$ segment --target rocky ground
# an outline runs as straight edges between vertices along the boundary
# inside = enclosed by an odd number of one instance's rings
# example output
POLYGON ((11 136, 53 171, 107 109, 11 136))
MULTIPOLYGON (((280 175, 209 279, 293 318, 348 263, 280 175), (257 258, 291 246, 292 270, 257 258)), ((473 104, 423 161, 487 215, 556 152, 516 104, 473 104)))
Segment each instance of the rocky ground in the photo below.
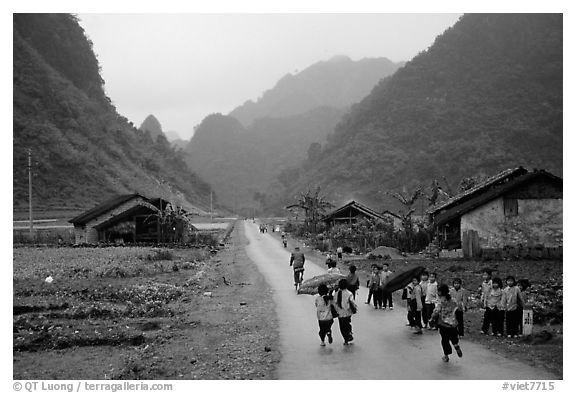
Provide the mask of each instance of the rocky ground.
POLYGON ((14 351, 13 355, 14 379, 273 379, 276 365, 280 358, 275 315, 269 288, 244 252, 245 241, 241 224, 231 235, 224 246, 215 256, 201 250, 159 250, 138 248, 74 249, 51 249, 19 248, 14 250, 13 331, 14 351), (52 284, 43 281, 49 274, 53 279, 52 284))

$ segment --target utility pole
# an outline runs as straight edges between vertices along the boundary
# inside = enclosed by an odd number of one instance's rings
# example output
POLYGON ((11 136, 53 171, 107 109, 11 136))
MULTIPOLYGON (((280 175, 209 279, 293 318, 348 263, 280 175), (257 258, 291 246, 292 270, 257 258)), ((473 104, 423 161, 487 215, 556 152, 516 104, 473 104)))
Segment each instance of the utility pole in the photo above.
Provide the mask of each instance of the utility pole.
POLYGON ((34 234, 33 233, 33 218, 32 197, 32 151, 30 147, 28 150, 28 161, 29 193, 29 219, 30 235, 34 234))

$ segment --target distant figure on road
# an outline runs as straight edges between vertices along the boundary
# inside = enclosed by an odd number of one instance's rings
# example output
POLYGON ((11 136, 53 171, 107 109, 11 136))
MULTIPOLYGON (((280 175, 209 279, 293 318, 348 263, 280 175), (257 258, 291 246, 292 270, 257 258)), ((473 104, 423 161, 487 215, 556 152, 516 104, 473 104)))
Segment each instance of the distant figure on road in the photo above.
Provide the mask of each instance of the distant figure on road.
POLYGON ((352 315, 357 312, 357 306, 353 299, 352 293, 347 288, 348 284, 346 279, 341 279, 338 283, 338 290, 336 293, 336 298, 335 307, 337 311, 340 331, 344 340, 344 345, 348 345, 353 340, 351 320, 352 315))
POLYGON ((360 284, 358 274, 357 276, 356 271, 357 269, 355 265, 351 265, 349 268, 350 272, 346 278, 346 279, 348 283, 348 289, 352 292, 354 300, 356 296, 356 292, 359 288, 360 284))
POLYGON ((290 266, 293 266, 294 276, 294 284, 297 290, 303 279, 305 257, 298 246, 296 246, 293 253, 291 255, 290 262, 290 266))
POLYGON ((462 351, 459 345, 458 332, 457 328, 456 313, 458 306, 455 301, 451 299, 448 286, 445 284, 441 284, 438 289, 439 301, 438 305, 434 310, 431 316, 431 320, 435 321, 435 325, 439 327, 439 331, 441 336, 441 343, 444 355, 441 359, 445 362, 449 362, 449 355, 452 354, 452 344, 457 353, 458 357, 462 357, 462 351))
POLYGON ((337 253, 338 260, 342 261, 343 256, 342 253, 343 255, 343 250, 341 246, 339 246, 336 251, 337 253))
POLYGON ((325 337, 328 337, 328 343, 332 344, 333 340, 331 328, 333 324, 333 317, 332 310, 334 306, 333 303, 333 296, 329 295, 329 291, 326 284, 320 284, 318 287, 318 292, 319 296, 316 297, 315 302, 319 327, 319 334, 321 341, 321 346, 325 346, 325 337))
POLYGON ((334 260, 334 257, 331 252, 328 252, 326 258, 325 262, 329 267, 330 263, 334 260))

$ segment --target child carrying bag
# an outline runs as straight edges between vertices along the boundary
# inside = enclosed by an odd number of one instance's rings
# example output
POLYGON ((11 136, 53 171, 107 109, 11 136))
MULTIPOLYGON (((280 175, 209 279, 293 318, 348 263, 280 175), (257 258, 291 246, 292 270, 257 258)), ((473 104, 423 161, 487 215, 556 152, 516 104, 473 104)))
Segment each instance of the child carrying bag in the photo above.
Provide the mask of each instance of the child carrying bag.
POLYGON ((350 309, 352 313, 352 314, 356 314, 357 312, 357 307, 349 298, 349 303, 350 309))

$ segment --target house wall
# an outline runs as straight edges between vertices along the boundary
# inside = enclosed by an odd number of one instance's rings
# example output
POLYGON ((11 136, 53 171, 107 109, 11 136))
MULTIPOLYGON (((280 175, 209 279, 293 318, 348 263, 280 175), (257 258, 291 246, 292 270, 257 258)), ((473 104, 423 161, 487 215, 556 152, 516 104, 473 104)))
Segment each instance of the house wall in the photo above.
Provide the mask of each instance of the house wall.
POLYGON ((79 244, 87 242, 86 241, 86 233, 85 226, 76 226, 75 224, 74 228, 75 240, 75 244, 79 244))
POLYGON ((393 228, 398 231, 403 229, 402 220, 399 218, 395 216, 391 215, 386 215, 389 217, 393 220, 393 228))
POLYGON ((469 231, 476 231, 478 235, 480 248, 502 248, 506 246, 529 246, 542 245, 546 247, 556 247, 562 245, 562 224, 563 210, 562 199, 518 199, 518 216, 505 217, 504 210, 504 198, 500 197, 485 204, 461 216, 461 239, 469 231))
MULTIPOLYGON (((84 242, 89 243, 96 243, 99 241, 98 234, 98 230, 94 227, 129 209, 137 206, 142 205, 147 207, 152 206, 147 202, 140 198, 135 198, 97 217, 90 222, 86 223, 84 233, 84 242)), ((79 239, 77 234, 76 238, 76 242, 79 243, 79 239)))

